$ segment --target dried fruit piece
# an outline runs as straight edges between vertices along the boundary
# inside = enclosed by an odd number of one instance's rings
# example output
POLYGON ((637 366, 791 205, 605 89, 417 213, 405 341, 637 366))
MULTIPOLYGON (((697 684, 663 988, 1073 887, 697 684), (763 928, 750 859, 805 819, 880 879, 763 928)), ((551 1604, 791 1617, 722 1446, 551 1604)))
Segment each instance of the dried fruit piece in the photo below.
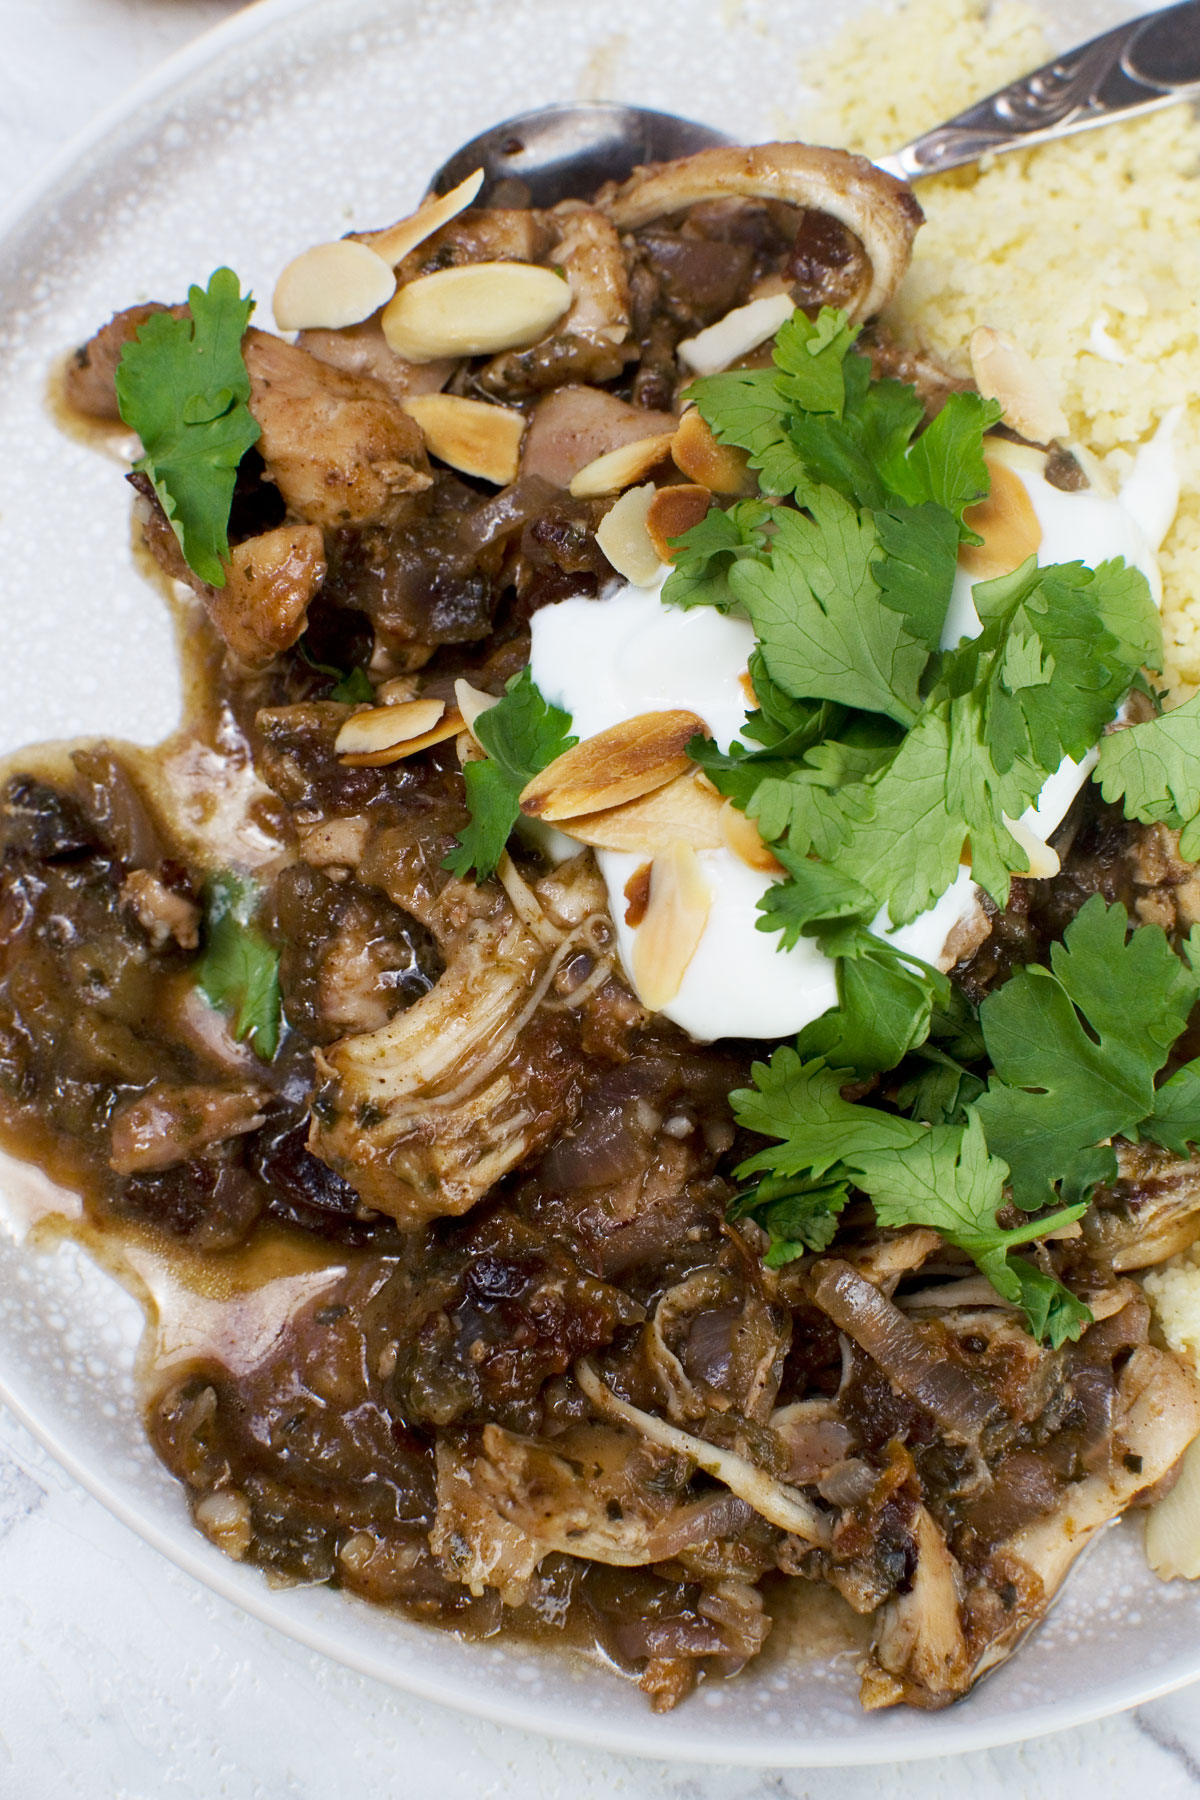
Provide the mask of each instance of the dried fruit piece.
MULTIPOLYGON (((965 511, 964 522, 983 539, 981 544, 960 546, 959 565, 975 580, 988 580, 1012 572, 1041 547, 1042 529, 1024 483, 1010 463, 1008 448, 1001 452, 998 445, 984 454, 991 482, 988 497, 965 511)), ((1022 455, 1020 447, 1014 445, 1015 458, 1022 455)), ((1031 460, 1037 454, 1028 451, 1031 460)))
POLYGON ((345 239, 315 246, 292 260, 281 273, 275 287, 272 304, 276 323, 280 330, 340 329, 363 322, 389 301, 395 291, 395 277, 391 266, 363 243, 345 239))
POLYGON ((485 174, 481 167, 445 195, 425 200, 417 211, 388 228, 377 232, 358 234, 358 241, 366 245, 393 268, 414 248, 468 207, 478 195, 485 174))
POLYGON ((1005 423, 1030 441, 1041 444, 1068 437, 1070 425, 1043 369, 1008 333, 982 325, 973 332, 968 349, 976 385, 983 396, 998 400, 1003 407, 1005 423))
POLYGON ((734 447, 721 445, 697 409, 691 406, 684 413, 671 448, 672 458, 683 474, 715 494, 745 496, 757 492, 757 477, 750 469, 747 453, 734 447))
POLYGON ((595 498, 617 493, 635 483, 666 458, 671 449, 675 433, 658 434, 624 444, 599 456, 579 470, 570 483, 570 494, 577 498, 595 498))
POLYGON ((622 804, 664 785, 689 769, 686 746, 697 733, 709 735, 705 722, 689 710, 646 712, 590 737, 559 756, 527 784, 520 797, 523 813, 557 822, 622 804))
POLYGON ((596 541, 608 561, 618 573, 635 586, 651 586, 662 572, 662 561, 651 540, 646 521, 657 493, 652 483, 631 488, 621 495, 605 515, 596 531, 596 541))
POLYGON ((781 292, 753 300, 733 310, 704 330, 680 342, 677 349, 678 359, 696 374, 704 376, 726 369, 739 358, 756 349, 773 336, 792 315, 795 306, 789 293, 781 292))
POLYGON ((527 422, 525 416, 515 409, 440 393, 413 397, 402 402, 404 409, 420 426, 430 453, 459 472, 503 486, 516 481, 520 446, 527 422))
POLYGON ((526 347, 541 338, 569 308, 572 296, 568 283, 550 269, 518 262, 492 262, 461 265, 421 276, 399 289, 382 314, 382 329, 390 348, 413 363, 425 363, 439 358, 491 354, 506 349, 526 347))
POLYGON ((678 537, 699 523, 706 515, 713 501, 713 495, 708 488, 690 483, 664 487, 655 492, 646 520, 647 531, 657 556, 664 562, 672 562, 676 553, 671 547, 670 540, 678 537))
POLYGON ((335 742, 335 748, 344 766, 385 766, 456 735, 463 729, 463 719, 457 708, 447 708, 444 701, 430 698, 403 702, 397 705, 367 708, 352 715, 342 727, 335 742))
POLYGON ((727 800, 721 808, 720 824, 724 843, 746 865, 757 872, 783 876, 785 870, 764 842, 753 820, 727 800))
POLYGON ((726 805, 695 768, 643 796, 614 807, 573 817, 564 824, 571 837, 590 846, 653 856, 673 842, 689 843, 695 850, 720 848, 724 842, 723 815, 726 805))
POLYGON ((634 939, 631 972, 640 1000, 653 1011, 660 1011, 676 996, 705 929, 711 905, 711 893, 701 871, 695 849, 679 841, 654 857, 651 868, 649 903, 634 939))

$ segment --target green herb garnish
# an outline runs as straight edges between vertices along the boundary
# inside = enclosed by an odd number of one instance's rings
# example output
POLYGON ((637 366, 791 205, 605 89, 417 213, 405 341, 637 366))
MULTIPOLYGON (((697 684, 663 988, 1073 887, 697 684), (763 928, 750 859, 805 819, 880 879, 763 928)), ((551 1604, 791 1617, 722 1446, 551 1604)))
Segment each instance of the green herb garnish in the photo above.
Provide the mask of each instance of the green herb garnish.
POLYGON ((250 383, 240 345, 254 301, 241 295, 237 276, 223 267, 212 274, 206 291, 193 284, 187 297, 191 318, 175 318, 168 311, 151 315, 124 349, 115 377, 120 416, 140 436, 145 453, 133 466, 147 473, 189 565, 210 586, 224 587, 229 554, 228 525, 237 468, 246 451, 260 438, 260 427, 249 411, 250 383))
POLYGON ((263 1061, 273 1060, 279 1045, 282 1013, 279 979, 279 955, 254 923, 261 892, 254 882, 226 870, 211 877, 206 884, 203 948, 195 973, 196 985, 212 1007, 229 1015, 236 1040, 249 1042, 263 1061))
POLYGON ((473 730, 487 752, 486 758, 465 764, 463 774, 471 820, 444 866, 463 879, 474 869, 477 881, 493 875, 520 813, 519 794, 534 776, 579 740, 570 734, 570 717, 564 710, 543 700, 527 667, 509 683, 505 697, 477 717, 473 730))

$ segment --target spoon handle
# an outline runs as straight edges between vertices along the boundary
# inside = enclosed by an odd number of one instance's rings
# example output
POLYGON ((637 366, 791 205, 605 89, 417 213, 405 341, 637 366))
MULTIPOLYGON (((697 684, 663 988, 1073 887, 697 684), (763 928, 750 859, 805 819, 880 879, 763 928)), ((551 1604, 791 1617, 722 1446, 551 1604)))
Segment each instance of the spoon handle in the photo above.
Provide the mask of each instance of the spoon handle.
POLYGON ((888 155, 876 159, 878 167, 909 181, 978 160, 984 154, 1026 147, 1086 130, 1114 119, 1151 111, 1180 100, 1200 98, 1200 0, 1187 1, 1128 21, 1057 58, 888 155))

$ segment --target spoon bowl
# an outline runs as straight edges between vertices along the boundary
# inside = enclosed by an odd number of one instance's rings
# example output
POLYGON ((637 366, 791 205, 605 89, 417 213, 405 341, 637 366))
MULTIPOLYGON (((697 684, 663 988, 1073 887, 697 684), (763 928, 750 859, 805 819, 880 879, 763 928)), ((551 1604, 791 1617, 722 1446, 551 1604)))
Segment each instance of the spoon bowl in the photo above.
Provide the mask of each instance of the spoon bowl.
POLYGON ((533 207, 547 207, 568 196, 591 196, 607 181, 624 181, 639 164, 668 161, 733 140, 713 128, 675 115, 613 102, 583 102, 551 105, 524 113, 481 132, 455 153, 438 172, 430 188, 435 195, 445 193, 480 168, 485 173, 478 204, 493 204, 500 183, 521 182, 533 207))
MULTIPOLYGON (((1026 147, 1184 100, 1200 100, 1200 0, 1185 1, 1133 19, 1061 55, 876 162, 884 171, 909 181, 976 161, 983 155, 1026 147)), ((434 176, 430 191, 441 195, 481 167, 485 175, 478 203, 489 206, 504 200, 503 182, 523 183, 520 202, 546 208, 567 197, 590 198, 605 182, 625 180, 638 165, 668 161, 734 140, 713 128, 675 115, 613 102, 579 102, 548 106, 511 118, 478 134, 451 157, 434 176)))

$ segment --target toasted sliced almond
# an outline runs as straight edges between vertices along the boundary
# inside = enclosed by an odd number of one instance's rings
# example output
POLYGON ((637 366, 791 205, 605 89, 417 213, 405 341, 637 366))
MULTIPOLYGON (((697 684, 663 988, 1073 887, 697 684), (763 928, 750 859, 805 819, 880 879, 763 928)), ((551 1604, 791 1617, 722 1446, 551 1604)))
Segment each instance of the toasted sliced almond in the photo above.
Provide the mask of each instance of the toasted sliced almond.
POLYGON ((523 414, 515 409, 440 393, 413 397, 402 402, 404 409, 420 426, 430 452, 441 461, 466 474, 503 486, 515 481, 518 469, 520 443, 528 422, 523 414))
POLYGON ((281 273, 275 287, 272 304, 277 326, 282 330, 339 329, 363 322, 390 300, 395 291, 395 278, 391 266, 363 243, 348 239, 317 245, 292 260, 281 273))
POLYGON ((653 856, 673 842, 683 842, 698 850, 722 847, 724 802, 694 769, 674 777, 669 783, 622 805, 570 818, 565 824, 570 836, 593 847, 653 856))
POLYGON ((989 450, 985 457, 990 479, 990 490, 986 499, 965 510, 964 522, 984 540, 978 545, 965 544, 960 547, 958 563, 974 581, 987 580, 1012 572, 1041 547, 1042 529, 1024 483, 1002 456, 989 450))
POLYGON ((748 495, 757 491, 757 482, 746 452, 719 443, 697 409, 690 406, 684 413, 671 448, 672 458, 683 474, 716 495, 748 495))
POLYGON ((457 678, 454 685, 455 698, 466 729, 475 738, 475 722, 481 714, 497 704, 499 698, 476 688, 463 678, 457 678))
POLYGON ((725 844, 739 859, 756 872, 783 875, 785 870, 763 841, 753 820, 726 799, 721 811, 721 826, 725 844))
POLYGON ((789 293, 782 292, 753 300, 735 309, 695 336, 680 342, 676 350, 680 360, 697 375, 709 375, 724 369, 774 336, 796 309, 789 293))
POLYGON ((465 727, 457 707, 447 708, 444 702, 432 698, 407 702, 392 706, 371 708, 353 715, 343 726, 334 745, 345 766, 381 766, 404 758, 458 734, 465 727))
POLYGON ((621 495, 605 515, 596 531, 596 542, 617 573, 636 586, 651 586, 662 571, 662 562, 651 540, 647 527, 647 520, 656 492, 652 483, 631 488, 621 495))
POLYGON ((647 529, 658 557, 664 562, 673 562, 676 552, 671 546, 671 540, 677 538, 700 522, 706 515, 713 501, 712 491, 702 486, 688 483, 660 488, 655 494, 647 518, 647 529))
POLYGON ((568 310, 573 295, 566 281, 550 269, 520 262, 490 262, 453 267, 422 276, 400 288, 383 312, 382 327, 389 347, 413 363, 425 363, 438 358, 490 354, 535 343, 568 310))
POLYGON ((748 710, 758 710, 759 702, 748 667, 739 673, 738 681, 747 702, 748 710))
POLYGON ((460 766, 465 767, 468 763, 485 759, 486 753, 469 729, 463 729, 457 735, 455 747, 460 766))
POLYGON ((1025 872, 1026 877, 1033 879, 1046 879, 1057 875, 1060 870, 1060 860, 1056 852, 1047 844, 1021 819, 1014 819, 1002 813, 1003 823, 1029 861, 1025 872))
POLYGON ((984 396, 998 400, 1003 408, 1005 423, 1026 438, 1042 445, 1068 436, 1068 422, 1045 372, 1008 333, 982 325, 973 332, 969 346, 970 362, 977 387, 984 396))
POLYGON ((579 470, 570 483, 570 494, 577 498, 600 497, 619 492, 637 482, 669 455, 675 433, 659 434, 627 443, 599 456, 579 470))
POLYGON ((445 195, 424 201, 417 211, 388 228, 377 232, 359 234, 359 241, 368 246, 393 269, 415 247, 468 207, 478 195, 484 179, 483 168, 477 170, 445 195))
POLYGON ((445 702, 435 698, 407 700, 397 704, 370 707, 357 712, 347 719, 339 731, 334 746, 337 754, 373 752, 387 749, 427 731, 440 720, 445 711, 445 702))
POLYGON ((653 1011, 660 1011, 678 994, 683 978, 702 937, 711 907, 711 892, 703 876, 694 848, 678 841, 654 857, 651 868, 649 901, 642 922, 635 932, 631 973, 641 1001, 653 1011))
POLYGON ((710 735, 704 721, 688 710, 646 712, 590 737, 558 757, 527 784, 519 799, 524 813, 556 822, 619 805, 662 786, 690 768, 685 748, 696 734, 710 735))

